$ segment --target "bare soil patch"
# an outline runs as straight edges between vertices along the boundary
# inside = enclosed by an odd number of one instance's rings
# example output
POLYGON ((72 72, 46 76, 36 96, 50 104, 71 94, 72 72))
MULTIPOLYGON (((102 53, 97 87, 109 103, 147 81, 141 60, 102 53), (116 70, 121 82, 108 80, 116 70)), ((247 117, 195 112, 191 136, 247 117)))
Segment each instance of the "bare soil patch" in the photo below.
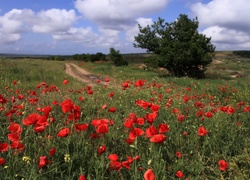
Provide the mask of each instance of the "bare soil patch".
POLYGON ((104 77, 100 75, 93 74, 85 69, 84 69, 73 63, 66 63, 65 66, 65 72, 69 75, 76 79, 77 79, 82 82, 88 84, 86 85, 94 86, 98 85, 109 86, 117 86, 115 87, 121 86, 116 83, 111 81, 111 78, 107 77, 104 77), (109 81, 107 82, 104 80, 109 79, 109 81))

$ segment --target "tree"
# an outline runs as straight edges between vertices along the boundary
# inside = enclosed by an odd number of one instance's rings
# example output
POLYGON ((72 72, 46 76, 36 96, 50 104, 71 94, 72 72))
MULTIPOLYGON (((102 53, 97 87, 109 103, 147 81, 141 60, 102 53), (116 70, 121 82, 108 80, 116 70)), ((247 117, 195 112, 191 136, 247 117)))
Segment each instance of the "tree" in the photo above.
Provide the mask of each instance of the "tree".
POLYGON ((117 66, 128 65, 128 62, 125 60, 124 59, 120 53, 119 50, 115 50, 114 48, 110 48, 109 56, 111 60, 112 62, 113 60, 114 65, 117 66))
POLYGON ((175 22, 171 23, 163 22, 166 20, 159 18, 153 25, 142 28, 139 23, 139 32, 138 36, 135 36, 135 41, 138 43, 134 43, 134 47, 138 48, 142 48, 159 56, 158 61, 158 66, 166 68, 173 74, 177 76, 182 76, 203 77, 207 65, 211 63, 214 55, 215 48, 211 42, 211 38, 208 38, 204 35, 199 33, 197 29, 199 24, 198 19, 190 20, 187 15, 180 14, 179 18, 175 22))

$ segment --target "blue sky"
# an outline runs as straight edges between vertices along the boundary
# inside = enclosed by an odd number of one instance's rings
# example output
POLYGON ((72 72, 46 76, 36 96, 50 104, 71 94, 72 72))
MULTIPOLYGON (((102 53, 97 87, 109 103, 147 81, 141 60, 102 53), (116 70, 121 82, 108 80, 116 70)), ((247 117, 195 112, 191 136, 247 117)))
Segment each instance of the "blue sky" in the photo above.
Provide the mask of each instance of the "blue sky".
POLYGON ((66 54, 89 53, 95 53, 97 52, 108 53, 111 46, 123 53, 128 53, 145 52, 145 50, 133 48, 133 43, 134 38, 138 33, 138 23, 144 26, 149 25, 156 21, 160 17, 171 23, 181 14, 186 14, 192 19, 198 16, 199 24, 199 31, 208 37, 212 37, 212 43, 216 46, 216 50, 250 50, 250 7, 250 0, 148 0, 0 0, 0 53, 37 54, 57 54, 62 55, 66 54))

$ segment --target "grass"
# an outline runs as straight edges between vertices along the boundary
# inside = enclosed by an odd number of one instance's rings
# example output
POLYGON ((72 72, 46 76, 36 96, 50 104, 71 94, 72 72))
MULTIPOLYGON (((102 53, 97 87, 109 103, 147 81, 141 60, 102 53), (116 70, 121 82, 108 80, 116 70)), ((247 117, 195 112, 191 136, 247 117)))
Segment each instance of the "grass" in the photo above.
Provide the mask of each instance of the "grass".
POLYGON ((53 61, 24 59, 14 60, 0 60, 0 76, 1 80, 0 93, 0 133, 0 172, 3 179, 79 179, 80 175, 84 175, 88 179, 144 179, 146 174, 154 176, 158 179, 176 179, 180 178, 189 179, 249 179, 250 170, 250 130, 250 114, 249 67, 249 60, 241 59, 239 64, 228 55, 217 57, 221 64, 211 64, 207 72, 207 79, 199 80, 188 78, 176 78, 159 75, 156 71, 149 71, 138 69, 138 63, 131 63, 126 67, 114 67, 110 62, 100 63, 73 62, 95 74, 110 76, 120 87, 106 87, 100 86, 90 87, 71 78, 64 71, 64 61, 53 61), (228 71, 237 71, 247 76, 233 78, 228 71), (224 162, 227 166, 218 165, 219 162, 224 162), (121 86, 124 82, 128 83, 128 87, 121 86), (70 81, 66 84, 62 84, 65 79, 70 81))

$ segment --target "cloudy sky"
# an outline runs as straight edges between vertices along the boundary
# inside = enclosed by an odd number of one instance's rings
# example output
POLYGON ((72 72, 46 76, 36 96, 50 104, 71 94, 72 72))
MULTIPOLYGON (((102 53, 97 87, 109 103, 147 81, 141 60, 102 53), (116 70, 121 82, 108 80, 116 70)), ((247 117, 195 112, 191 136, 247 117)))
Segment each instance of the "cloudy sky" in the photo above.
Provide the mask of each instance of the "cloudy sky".
POLYGON ((216 50, 250 50, 250 0, 0 0, 0 53, 43 54, 60 54, 95 53, 97 52, 108 53, 111 46, 123 53, 128 53, 145 52, 145 50, 133 48, 134 36, 138 35, 138 24, 144 26, 149 25, 156 21, 160 17, 171 23, 181 14, 186 14, 192 19, 198 16, 199 26, 199 31, 208 37, 212 37, 212 43, 216 46, 216 50))

